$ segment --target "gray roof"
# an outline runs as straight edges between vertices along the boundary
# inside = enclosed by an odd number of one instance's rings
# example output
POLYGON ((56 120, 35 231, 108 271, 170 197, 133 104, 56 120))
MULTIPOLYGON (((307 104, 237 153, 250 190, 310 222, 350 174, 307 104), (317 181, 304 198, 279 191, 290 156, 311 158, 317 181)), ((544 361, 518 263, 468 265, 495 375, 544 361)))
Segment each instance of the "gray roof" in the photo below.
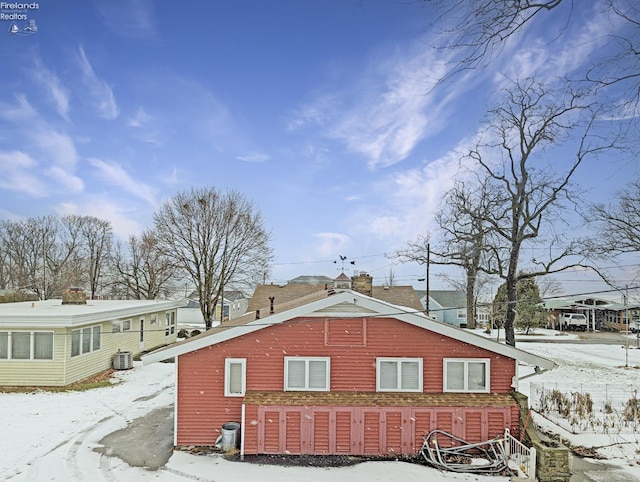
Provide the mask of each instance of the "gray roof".
POLYGON ((466 307, 466 295, 463 291, 445 290, 429 290, 429 297, 443 308, 445 309, 450 308, 461 308, 461 309, 466 307))

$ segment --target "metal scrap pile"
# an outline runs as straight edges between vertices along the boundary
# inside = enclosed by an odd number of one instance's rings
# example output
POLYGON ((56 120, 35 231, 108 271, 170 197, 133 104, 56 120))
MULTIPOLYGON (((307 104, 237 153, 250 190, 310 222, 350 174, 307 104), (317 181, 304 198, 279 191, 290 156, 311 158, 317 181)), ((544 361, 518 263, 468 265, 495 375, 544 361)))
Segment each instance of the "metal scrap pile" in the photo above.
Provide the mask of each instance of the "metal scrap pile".
POLYGON ((508 459, 504 445, 504 438, 498 437, 487 441, 476 443, 470 443, 442 430, 434 430, 427 435, 424 441, 421 452, 427 463, 435 467, 455 472, 466 473, 501 474, 509 470, 508 459))

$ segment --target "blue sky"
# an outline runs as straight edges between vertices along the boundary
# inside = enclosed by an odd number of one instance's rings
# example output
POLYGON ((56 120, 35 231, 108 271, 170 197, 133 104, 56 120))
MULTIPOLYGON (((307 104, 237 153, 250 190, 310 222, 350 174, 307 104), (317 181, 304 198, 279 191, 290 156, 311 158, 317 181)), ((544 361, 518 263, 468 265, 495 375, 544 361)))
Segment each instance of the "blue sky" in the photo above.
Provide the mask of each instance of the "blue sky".
MULTIPOLYGON (((604 14, 581 4, 567 30, 560 15, 542 18, 507 45, 499 60, 483 70, 462 73, 434 90, 432 81, 444 72, 452 52, 429 47, 440 40, 431 25, 435 12, 419 4, 394 0, 191 1, 183 2, 131 0, 97 1, 39 1, 38 9, 25 12, 37 27, 37 33, 11 33, 11 20, 0 20, 0 58, 2 77, 0 92, 0 217, 7 219, 73 212, 109 220, 120 239, 151 226, 154 210, 168 197, 197 185, 240 190, 259 207, 272 234, 275 262, 270 282, 282 282, 302 274, 339 275, 339 255, 356 261, 355 268, 369 272, 380 285, 393 268, 397 283, 420 285, 416 280, 425 273, 419 265, 396 265, 384 256, 421 232, 434 229, 433 214, 457 172, 459 155, 469 146, 505 77, 536 72, 545 78, 575 72, 602 47, 597 38, 616 28, 604 14)), ((608 158, 587 162, 575 178, 580 190, 589 190, 591 199, 608 199, 626 181, 638 178, 638 164, 627 159, 608 158)), ((447 288, 437 279, 438 267, 432 267, 432 288, 447 288)), ((21 30, 28 22, 16 20, 21 30)))

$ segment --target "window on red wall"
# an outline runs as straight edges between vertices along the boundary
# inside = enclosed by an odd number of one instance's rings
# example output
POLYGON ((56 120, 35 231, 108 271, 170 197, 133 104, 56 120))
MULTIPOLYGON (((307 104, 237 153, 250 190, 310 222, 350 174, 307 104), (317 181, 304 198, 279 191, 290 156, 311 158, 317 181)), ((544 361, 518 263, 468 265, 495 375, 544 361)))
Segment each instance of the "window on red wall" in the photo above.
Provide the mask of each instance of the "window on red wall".
POLYGON ((234 396, 244 396, 246 388, 246 359, 242 358, 227 358, 225 361, 225 396, 233 397, 234 396))
POLYGON ((444 392, 465 392, 488 393, 490 388, 490 382, 489 378, 490 370, 490 359, 443 359, 444 371, 444 392))
POLYGON ((377 358, 376 369, 377 392, 387 391, 422 392, 423 388, 423 362, 421 358, 377 358))
POLYGON ((330 357, 285 357, 285 391, 328 391, 330 386, 330 357))

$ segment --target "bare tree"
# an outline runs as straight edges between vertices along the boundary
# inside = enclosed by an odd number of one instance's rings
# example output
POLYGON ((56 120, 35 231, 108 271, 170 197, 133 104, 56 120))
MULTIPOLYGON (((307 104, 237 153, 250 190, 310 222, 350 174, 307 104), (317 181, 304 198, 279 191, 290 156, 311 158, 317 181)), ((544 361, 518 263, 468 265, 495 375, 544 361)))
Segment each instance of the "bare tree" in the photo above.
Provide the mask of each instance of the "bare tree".
MULTIPOLYGON (((422 0, 426 3, 434 4, 440 12, 435 23, 439 26, 443 41, 443 47, 457 51, 459 56, 448 76, 464 70, 480 68, 488 64, 498 55, 509 40, 538 18, 547 15, 558 15, 568 32, 573 23, 583 20, 573 12, 574 0, 528 0, 520 1, 498 0, 422 0)), ((610 33, 597 39, 607 47, 598 50, 598 57, 586 67, 583 78, 602 86, 625 83, 630 94, 637 98, 640 85, 640 61, 637 54, 640 49, 640 7, 635 0, 595 0, 587 6, 608 13, 610 20, 610 33)), ((564 38, 561 31, 551 41, 563 42, 564 38)), ((580 2, 580 8, 587 7, 580 2)))
POLYGON ((63 217, 63 222, 68 226, 74 226, 80 234, 79 251, 79 257, 84 260, 84 266, 86 270, 86 282, 90 292, 90 298, 93 299, 98 289, 102 273, 111 255, 113 240, 112 228, 110 222, 90 216, 83 216, 72 215, 63 217))
POLYGON ((466 181, 458 179, 451 190, 445 195, 443 208, 436 214, 436 221, 439 227, 437 242, 431 246, 431 235, 422 234, 414 241, 408 242, 406 248, 396 251, 392 256, 407 261, 412 261, 424 264, 445 265, 462 267, 466 275, 464 283, 455 283, 458 289, 466 294, 467 327, 475 329, 478 277, 483 259, 487 255, 486 240, 487 224, 485 218, 491 214, 496 197, 490 194, 491 183, 466 181))
POLYGON ((40 299, 46 299, 56 292, 59 282, 58 272, 55 261, 50 255, 56 242, 59 226, 58 219, 52 215, 36 218, 29 218, 25 220, 12 221, 4 220, 0 231, 3 246, 7 250, 9 267, 11 275, 11 289, 28 288, 34 291, 40 299))
POLYGON ((615 202, 607 205, 601 203, 593 206, 591 210, 591 220, 597 227, 596 235, 591 241, 591 245, 600 253, 614 254, 635 253, 640 252, 640 180, 636 180, 628 186, 617 193, 615 202))
POLYGON ((548 91, 531 79, 524 82, 514 82, 513 88, 507 91, 504 102, 492 111, 485 135, 489 141, 482 141, 469 153, 469 157, 492 186, 491 192, 498 195, 492 202, 495 207, 482 221, 487 228, 487 246, 491 251, 481 269, 489 274, 498 276, 505 281, 507 304, 504 324, 507 344, 515 346, 514 326, 517 281, 564 270, 581 264, 582 260, 570 262, 569 257, 579 254, 579 248, 564 234, 553 229, 562 219, 562 209, 569 200, 568 189, 574 174, 585 158, 615 146, 615 138, 600 139, 590 136, 594 117, 581 94, 569 90, 562 95, 548 91), (563 159, 561 172, 553 163, 541 164, 542 156, 551 147, 577 138, 573 160, 563 159), (543 244, 548 250, 546 255, 532 259, 533 268, 522 271, 519 265, 523 249, 543 244))
POLYGON ((140 299, 155 299, 172 295, 178 281, 179 271, 173 259, 162 252, 159 246, 158 239, 153 231, 148 231, 139 236, 131 235, 126 244, 117 243, 113 258, 115 275, 111 283, 114 289, 127 298, 140 299))
POLYGON ((385 276, 385 286, 391 287, 395 285, 395 274, 394 270, 390 266, 389 270, 388 275, 385 276))
POLYGON ((167 201, 154 215, 155 227, 159 244, 164 254, 172 258, 178 266, 186 272, 194 284, 199 297, 200 306, 207 330, 211 327, 217 303, 221 301, 225 287, 233 284, 258 282, 267 269, 273 255, 269 245, 270 235, 265 229, 262 217, 254 204, 237 191, 220 192, 213 188, 193 189, 189 192, 182 192, 167 201))
POLYGON ((460 54, 459 60, 455 63, 451 75, 463 70, 481 67, 492 60, 501 49, 507 40, 521 30, 539 14, 552 10, 559 6, 563 0, 519 1, 499 0, 423 0, 427 3, 432 3, 436 5, 441 13, 438 17, 436 23, 440 25, 446 48, 457 50, 460 54))

